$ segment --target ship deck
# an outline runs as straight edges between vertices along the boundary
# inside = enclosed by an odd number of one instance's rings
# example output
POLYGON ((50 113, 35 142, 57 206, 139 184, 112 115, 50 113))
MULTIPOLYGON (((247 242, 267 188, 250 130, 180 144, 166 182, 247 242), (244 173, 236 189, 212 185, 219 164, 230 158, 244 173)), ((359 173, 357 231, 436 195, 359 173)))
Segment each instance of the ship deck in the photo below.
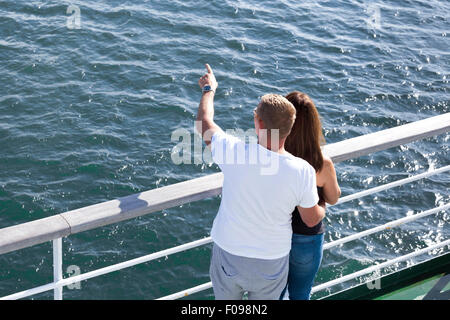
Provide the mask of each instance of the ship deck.
POLYGON ((387 275, 369 283, 365 283, 349 289, 340 292, 325 298, 325 300, 428 300, 450 300, 450 254, 448 253, 443 255, 387 275))

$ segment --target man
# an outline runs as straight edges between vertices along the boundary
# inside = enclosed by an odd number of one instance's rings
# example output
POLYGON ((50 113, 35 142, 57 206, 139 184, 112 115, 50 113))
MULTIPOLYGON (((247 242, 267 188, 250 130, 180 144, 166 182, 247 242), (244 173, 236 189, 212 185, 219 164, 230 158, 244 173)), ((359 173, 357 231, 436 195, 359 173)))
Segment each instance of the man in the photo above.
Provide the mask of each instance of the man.
POLYGON ((292 211, 297 206, 303 220, 309 225, 315 225, 325 217, 325 210, 317 205, 318 201, 315 171, 307 162, 284 151, 284 143, 294 123, 296 110, 293 105, 282 96, 272 94, 263 96, 258 106, 254 111, 254 124, 258 140, 257 144, 248 144, 224 132, 214 121, 214 95, 218 85, 211 67, 206 63, 207 73, 200 78, 198 83, 203 92, 199 106, 196 125, 206 144, 210 146, 213 159, 220 167, 224 175, 221 204, 210 234, 214 242, 210 268, 210 274, 216 299, 242 299, 244 292, 248 292, 248 299, 278 299, 287 282, 289 253, 291 246, 292 229, 291 225, 292 211), (263 171, 268 166, 276 170, 263 171))

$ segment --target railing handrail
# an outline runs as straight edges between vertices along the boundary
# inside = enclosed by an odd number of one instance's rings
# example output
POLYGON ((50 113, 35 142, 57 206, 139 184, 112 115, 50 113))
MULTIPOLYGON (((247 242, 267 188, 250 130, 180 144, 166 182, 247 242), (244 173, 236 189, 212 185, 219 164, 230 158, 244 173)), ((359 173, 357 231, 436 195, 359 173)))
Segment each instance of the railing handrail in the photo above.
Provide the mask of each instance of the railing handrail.
MULTIPOLYGON (((19 299, 51 290, 57 289, 57 297, 62 298, 62 293, 61 288, 68 285, 79 282, 144 263, 181 252, 211 243, 212 237, 207 237, 202 239, 197 240, 174 247, 163 250, 132 259, 91 271, 63 279, 59 274, 55 279, 55 282, 11 294, 6 296, 0 297, 0 300, 12 300, 19 299)), ((412 215, 404 217, 370 229, 339 239, 324 244, 323 250, 328 250, 339 245, 365 237, 372 234, 397 227, 406 223, 414 221, 446 210, 450 208, 450 203, 412 215)), ((174 298, 180 298, 187 295, 207 289, 211 287, 211 281, 199 286, 178 292, 158 299, 163 300, 174 298)), ((59 237, 57 246, 57 250, 61 250, 61 239, 59 237)), ((61 254, 54 254, 54 257, 61 258, 61 254)))
MULTIPOLYGON (((219 195, 221 191, 223 180, 222 172, 202 177, 151 190, 55 215, 45 218, 0 229, 0 254, 10 252, 84 231, 127 220, 187 203, 219 195)), ((450 112, 437 116, 350 139, 324 146, 323 151, 336 163, 346 160, 404 144, 444 133, 450 131, 450 112)))
MULTIPOLYGON (((374 272, 378 272, 382 269, 388 266, 411 259, 412 258, 423 254, 432 250, 445 247, 450 245, 450 239, 439 243, 434 244, 429 246, 399 257, 355 272, 327 282, 317 285, 311 289, 311 295, 317 292, 331 287, 357 278, 361 276, 369 274, 374 272)), ((157 300, 173 300, 182 298, 192 294, 206 290, 212 288, 212 281, 175 293, 156 299, 157 300)))

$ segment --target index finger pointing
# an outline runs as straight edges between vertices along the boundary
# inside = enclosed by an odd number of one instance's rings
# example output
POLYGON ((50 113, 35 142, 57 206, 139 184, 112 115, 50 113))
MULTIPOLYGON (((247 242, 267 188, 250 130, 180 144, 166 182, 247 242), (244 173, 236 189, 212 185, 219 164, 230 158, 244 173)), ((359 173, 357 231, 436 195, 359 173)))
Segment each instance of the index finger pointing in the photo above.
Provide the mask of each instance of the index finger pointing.
POLYGON ((205 64, 205 66, 207 70, 208 73, 212 74, 213 72, 210 66, 208 65, 210 64, 205 64))

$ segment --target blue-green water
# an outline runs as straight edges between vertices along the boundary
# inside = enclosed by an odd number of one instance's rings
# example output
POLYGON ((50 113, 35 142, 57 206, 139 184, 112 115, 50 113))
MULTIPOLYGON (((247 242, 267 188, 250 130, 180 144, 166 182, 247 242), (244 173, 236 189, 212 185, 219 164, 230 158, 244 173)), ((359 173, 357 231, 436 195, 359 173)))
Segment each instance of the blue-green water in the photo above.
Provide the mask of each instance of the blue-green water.
MULTIPOLYGON (((209 164, 175 165, 171 159, 172 148, 178 143, 171 140, 171 133, 178 128, 192 129, 200 94, 197 82, 207 62, 214 68, 219 84, 216 100, 216 120, 224 128, 252 128, 252 110, 262 95, 269 92, 285 94, 293 90, 302 90, 312 97, 321 113, 326 139, 330 143, 449 112, 450 43, 449 38, 450 7, 448 1, 161 1, 11 1, 0 1, 0 228, 49 216, 66 211, 216 172, 219 167, 209 164), (79 8, 80 28, 70 19, 69 4, 79 8)), ((64 269, 74 264, 85 272, 208 236, 220 200, 216 197, 64 238, 64 269)), ((205 246, 83 282, 80 289, 64 290, 64 299, 153 299, 207 282, 211 246, 205 246)), ((438 176, 328 209, 326 242, 448 202, 449 175, 438 176)), ((449 215, 445 212, 326 251, 316 284, 449 238, 449 215)), ((335 169, 344 195, 450 164, 449 133, 338 164, 335 169)), ((51 243, 47 243, 0 256, 0 296, 52 282, 51 243)), ((191 296, 196 299, 212 298, 212 289, 191 296)), ((52 291, 32 297, 38 299, 52 299, 52 291)), ((336 291, 353 283, 349 283, 332 289, 336 291)))

